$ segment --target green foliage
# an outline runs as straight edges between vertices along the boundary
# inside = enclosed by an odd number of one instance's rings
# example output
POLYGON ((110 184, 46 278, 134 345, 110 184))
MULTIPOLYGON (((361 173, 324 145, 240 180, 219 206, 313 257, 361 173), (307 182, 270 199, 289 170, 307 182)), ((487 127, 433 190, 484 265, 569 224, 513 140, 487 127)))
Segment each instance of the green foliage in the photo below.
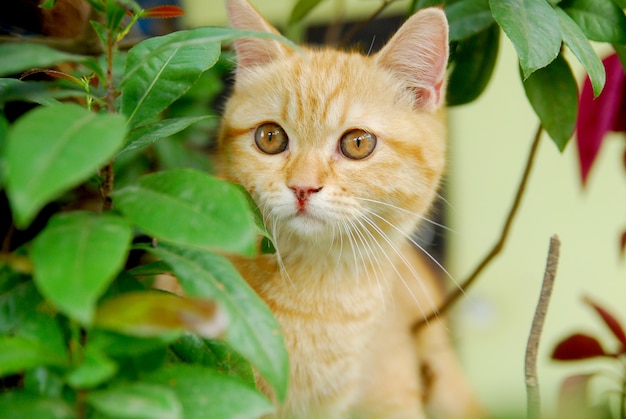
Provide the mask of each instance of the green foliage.
POLYGON ((37 213, 46 203, 80 183, 97 171, 115 152, 123 142, 125 131, 125 121, 120 115, 95 113, 74 104, 59 104, 34 109, 18 119, 9 131, 5 151, 5 175, 7 191, 17 227, 27 227, 37 213))
POLYGON ((221 28, 198 28, 144 40, 123 54, 116 47, 143 12, 132 0, 89 0, 93 7, 102 13, 103 21, 92 23, 97 41, 102 42, 103 57, 90 58, 34 44, 6 44, 0 46, 0 75, 43 74, 46 81, 0 79, 0 178, 9 202, 14 233, 8 232, 0 259, 0 374, 3 390, 0 396, 0 411, 12 418, 132 418, 257 417, 273 410, 273 405, 256 387, 254 369, 272 386, 279 400, 285 400, 289 364, 280 327, 267 307, 222 254, 251 256, 259 249, 260 233, 267 236, 246 192, 205 172, 191 168, 166 170, 172 163, 159 158, 158 143, 174 143, 182 165, 194 153, 188 148, 209 145, 186 143, 181 134, 195 124, 205 124, 216 118, 206 106, 176 111, 197 82, 204 79, 202 98, 218 94, 223 88, 220 77, 230 67, 219 64, 222 43, 252 33, 221 28), (151 288, 156 275, 176 273, 187 296, 180 296, 151 288), (11 110, 17 102, 28 103, 31 109, 15 119, 11 110), (45 68, 60 63, 74 63, 72 74, 45 68), (60 99, 77 98, 77 103, 60 103, 60 99))
MULTIPOLYGON (((517 53, 521 70, 520 75, 528 98, 539 119, 559 150, 563 151, 572 135, 577 114, 578 88, 563 54, 566 47, 582 65, 588 74, 596 97, 603 91, 606 76, 602 62, 592 47, 590 41, 611 43, 619 54, 626 42, 626 18, 622 9, 624 2, 620 0, 448 0, 443 3, 450 25, 450 39, 452 43, 451 66, 452 70, 447 95, 448 103, 452 106, 468 103, 476 99, 488 85, 497 56, 499 40, 498 35, 501 29, 511 42, 517 53)), ((431 6, 431 2, 414 2, 417 8, 431 6)))

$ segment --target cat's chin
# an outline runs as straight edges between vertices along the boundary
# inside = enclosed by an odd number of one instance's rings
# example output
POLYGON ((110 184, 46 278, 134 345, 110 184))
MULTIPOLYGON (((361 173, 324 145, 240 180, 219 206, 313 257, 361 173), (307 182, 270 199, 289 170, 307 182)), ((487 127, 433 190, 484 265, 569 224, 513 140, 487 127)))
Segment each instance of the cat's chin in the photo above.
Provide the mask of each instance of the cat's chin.
POLYGON ((328 224, 323 219, 307 214, 296 214, 287 220, 286 224, 291 231, 296 235, 302 237, 318 237, 327 233, 328 229, 328 224))

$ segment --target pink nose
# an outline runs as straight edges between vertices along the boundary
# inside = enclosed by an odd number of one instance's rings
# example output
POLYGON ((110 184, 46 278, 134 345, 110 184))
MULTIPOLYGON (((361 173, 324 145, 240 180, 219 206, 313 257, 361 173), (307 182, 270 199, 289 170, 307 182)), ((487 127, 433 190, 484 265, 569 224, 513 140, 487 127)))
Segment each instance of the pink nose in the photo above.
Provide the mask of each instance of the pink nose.
POLYGON ((304 205, 311 195, 318 192, 322 190, 322 187, 298 186, 288 186, 294 193, 298 201, 298 205, 300 209, 303 209, 304 205))

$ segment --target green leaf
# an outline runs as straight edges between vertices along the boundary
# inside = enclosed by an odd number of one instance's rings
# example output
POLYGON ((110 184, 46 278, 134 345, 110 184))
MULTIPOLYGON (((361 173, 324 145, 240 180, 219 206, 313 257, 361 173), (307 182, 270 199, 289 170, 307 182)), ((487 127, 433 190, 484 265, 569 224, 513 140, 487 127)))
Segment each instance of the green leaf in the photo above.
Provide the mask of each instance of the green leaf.
POLYGON ((569 48, 586 70, 589 76, 593 89, 595 98, 601 93, 605 83, 606 76, 604 67, 601 61, 583 32, 577 24, 561 8, 557 8, 556 11, 561 23, 562 34, 565 45, 569 48))
POLYGON ((176 419, 183 418, 182 411, 182 406, 175 392, 168 388, 167 384, 159 385, 140 383, 121 384, 102 390, 90 392, 85 400, 97 410, 106 415, 113 418, 152 419, 176 419))
POLYGON ((14 391, 8 392, 0 393, 0 409, 3 419, 72 419, 76 418, 74 409, 62 399, 44 397, 23 391, 14 391))
POLYGON ((480 96, 490 81, 496 62, 499 48, 500 28, 493 24, 490 28, 458 43, 457 47, 454 53, 454 66, 448 82, 446 103, 450 106, 462 105, 473 101, 480 96))
POLYGON ((450 41, 456 41, 465 39, 477 34, 492 25, 494 22, 489 5, 489 0, 461 0, 446 6, 445 10, 449 25, 449 37, 450 41))
POLYGON ((34 241, 31 253, 35 269, 34 278, 39 291, 62 311, 70 317, 87 326, 91 323, 96 302, 124 265, 132 236, 131 229, 122 218, 108 214, 96 214, 84 212, 72 212, 53 216, 45 228, 34 241))
POLYGON ((226 326, 224 319, 214 302, 208 300, 183 297, 163 292, 151 291, 129 292, 106 300, 98 308, 94 324, 102 328, 136 336, 149 337, 187 330, 206 337, 215 337, 222 333, 226 326))
POLYGON ((25 82, 20 80, 4 78, 0 80, 0 106, 13 101, 24 101, 48 106, 61 103, 56 99, 77 98, 83 98, 87 95, 84 90, 74 87, 75 88, 62 87, 59 83, 53 82, 39 82, 33 81, 25 82))
POLYGON ((254 372, 250 363, 235 351, 225 342, 218 340, 208 340, 192 334, 184 334, 171 347, 178 357, 187 363, 197 364, 212 368, 223 374, 231 375, 240 378, 252 386, 256 385, 255 384, 254 372))
POLYGON ((626 0, 612 0, 614 4, 618 6, 618 7, 622 9, 626 9, 626 0))
POLYGON ((32 220, 38 211, 49 201, 94 174, 114 153, 122 143, 125 133, 124 120, 120 115, 97 114, 74 104, 60 104, 48 107, 38 107, 18 119, 9 132, 5 153, 5 174, 7 192, 17 226, 21 228, 26 227, 32 220))
POLYGON ((168 35, 148 39, 138 44, 129 51, 121 87, 122 94, 121 107, 123 113, 129 117, 130 127, 141 125, 150 120, 190 89, 204 72, 216 63, 220 54, 221 42, 231 41, 241 36, 253 36, 273 39, 285 42, 295 48, 294 44, 280 36, 272 34, 215 27, 204 27, 175 32, 168 35))
POLYGON ((536 72, 524 81, 523 85, 527 96, 532 106, 539 118, 543 126, 561 152, 564 150, 573 133, 576 121, 578 106, 578 91, 576 81, 566 60, 560 55, 549 66, 536 72))
POLYGON ((83 56, 62 52, 46 46, 37 44, 21 43, 6 43, 0 45, 0 77, 18 75, 23 72, 35 68, 46 68, 61 62, 80 62, 87 58, 83 56))
POLYGON ((150 38, 138 44, 129 51, 125 69, 125 79, 121 88, 122 96, 122 112, 129 117, 129 126, 141 125, 143 121, 148 120, 162 111, 191 88, 201 75, 205 71, 216 63, 220 54, 220 46, 219 39, 207 39, 206 33, 211 28, 200 28, 191 30, 175 32, 166 36, 150 38))
POLYGON ((158 140, 175 134, 185 129, 196 122, 214 117, 209 115, 204 116, 184 117, 167 119, 135 128, 130 132, 125 146, 119 151, 118 156, 128 151, 145 148, 158 140))
POLYGON ((222 419, 241 418, 256 418, 273 411, 273 406, 262 394, 239 379, 221 374, 213 370, 195 365, 175 365, 159 370, 147 377, 146 381, 168 387, 175 393, 182 405, 183 411, 182 417, 186 419, 195 419, 218 418, 222 419))
POLYGON ((145 232, 159 239, 208 249, 242 253, 250 255, 254 253, 256 239, 254 222, 247 206, 246 199, 237 187, 232 184, 198 171, 186 169, 179 169, 156 173, 141 178, 135 185, 130 185, 111 194, 116 207, 132 222, 145 232))
POLYGON ((118 370, 118 365, 98 349, 88 344, 85 350, 82 362, 79 366, 66 375, 65 379, 69 385, 76 389, 86 389, 93 388, 107 381, 113 377, 118 370))
POLYGON ((18 373, 42 365, 62 365, 66 361, 58 358, 55 354, 49 353, 36 342, 21 337, 11 336, 0 336, 0 376, 18 373))
POLYGON ((162 335, 151 338, 140 338, 116 333, 95 328, 89 333, 87 346, 90 346, 115 359, 127 357, 142 358, 151 352, 158 352, 164 349, 178 338, 178 334, 167 335, 162 335))
POLYGON ((300 21, 309 14, 311 10, 312 10, 324 0, 298 0, 294 6, 291 12, 288 22, 291 25, 300 21))
POLYGON ((283 338, 279 325, 265 304, 243 279, 230 262, 220 255, 200 250, 162 243, 155 248, 146 248, 171 266, 186 293, 193 296, 215 299, 226 312, 229 326, 226 331, 226 339, 233 348, 248 359, 275 390, 279 399, 283 401, 286 394, 288 375, 288 360, 283 338))
POLYGON ((562 39, 559 20, 553 8, 544 0, 490 0, 490 5, 493 17, 513 44, 518 55, 525 79, 538 69, 546 66, 555 59, 559 53, 562 39))
POLYGON ((68 355, 65 335, 57 317, 45 310, 45 303, 37 292, 31 280, 22 286, 16 287, 13 291, 0 296, 0 304, 5 303, 14 310, 14 324, 12 332, 15 336, 29 340, 35 344, 51 358, 58 359, 62 364, 68 360, 68 355))
POLYGON ((621 9, 614 3, 610 0, 565 0, 558 5, 574 20, 590 40, 601 42, 608 42, 620 44, 626 43, 626 17, 621 9))
POLYGON ((614 44, 612 45, 621 63, 622 63, 622 67, 626 68, 626 45, 620 45, 614 44))

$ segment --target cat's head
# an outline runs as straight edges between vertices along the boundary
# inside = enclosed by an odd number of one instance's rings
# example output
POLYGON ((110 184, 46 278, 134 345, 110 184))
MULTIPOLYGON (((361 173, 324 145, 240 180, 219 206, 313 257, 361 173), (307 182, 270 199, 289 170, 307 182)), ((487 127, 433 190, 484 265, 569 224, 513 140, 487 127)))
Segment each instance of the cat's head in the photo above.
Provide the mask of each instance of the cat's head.
MULTIPOLYGON (((355 243, 369 241, 370 234, 409 234, 428 209, 436 193, 444 167, 445 131, 440 109, 442 105, 448 52, 446 19, 442 9, 425 9, 412 17, 403 25, 382 50, 371 56, 328 49, 302 49, 296 52, 278 41, 262 38, 243 38, 235 43, 238 60, 234 90, 226 105, 219 141, 219 151, 223 164, 222 174, 228 179, 241 184, 250 192, 280 244, 289 245, 290 240, 315 239, 311 242, 339 241, 346 236, 355 243)), ((278 33, 245 0, 226 0, 231 24, 235 28, 278 33)))

